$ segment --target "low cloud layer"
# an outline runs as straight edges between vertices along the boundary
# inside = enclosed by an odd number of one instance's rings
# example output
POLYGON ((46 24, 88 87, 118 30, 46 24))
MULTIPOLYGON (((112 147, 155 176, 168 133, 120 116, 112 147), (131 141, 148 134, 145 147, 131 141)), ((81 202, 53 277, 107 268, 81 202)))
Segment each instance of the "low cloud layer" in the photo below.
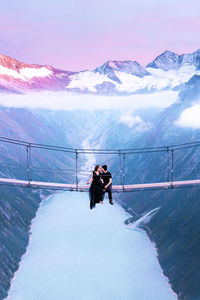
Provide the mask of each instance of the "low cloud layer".
POLYGON ((131 111, 127 111, 123 113, 120 118, 120 122, 126 125, 130 128, 133 128, 138 131, 145 131, 149 130, 152 126, 150 122, 144 122, 140 116, 138 115, 133 115, 131 111))
POLYGON ((83 95, 73 93, 61 92, 45 92, 35 93, 24 95, 13 95, 0 94, 0 105, 7 107, 14 107, 37 108, 60 110, 110 110, 119 109, 132 110, 147 107, 159 107, 164 108, 169 106, 174 103, 177 99, 178 93, 173 91, 169 91, 167 92, 163 92, 151 94, 138 95, 124 96, 120 97, 114 96, 83 95))
POLYGON ((191 107, 186 109, 181 113, 180 118, 174 123, 178 126, 184 127, 197 129, 200 128, 200 104, 196 104, 191 107))

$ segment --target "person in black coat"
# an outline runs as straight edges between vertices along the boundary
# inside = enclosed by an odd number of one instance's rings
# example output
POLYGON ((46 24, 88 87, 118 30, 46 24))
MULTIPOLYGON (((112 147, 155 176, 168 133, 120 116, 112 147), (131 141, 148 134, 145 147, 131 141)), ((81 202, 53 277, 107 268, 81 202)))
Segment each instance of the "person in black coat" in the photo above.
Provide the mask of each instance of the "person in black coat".
POLYGON ((100 166, 98 165, 96 165, 93 172, 91 177, 87 184, 91 184, 89 191, 90 199, 90 208, 91 210, 94 206, 95 208, 96 203, 103 203, 104 187, 101 176, 100 170, 100 166))
POLYGON ((102 171, 101 177, 103 181, 104 187, 105 194, 106 193, 108 193, 109 198, 109 202, 112 206, 113 205, 112 196, 112 174, 108 171, 107 170, 107 165, 103 165, 101 169, 102 171))

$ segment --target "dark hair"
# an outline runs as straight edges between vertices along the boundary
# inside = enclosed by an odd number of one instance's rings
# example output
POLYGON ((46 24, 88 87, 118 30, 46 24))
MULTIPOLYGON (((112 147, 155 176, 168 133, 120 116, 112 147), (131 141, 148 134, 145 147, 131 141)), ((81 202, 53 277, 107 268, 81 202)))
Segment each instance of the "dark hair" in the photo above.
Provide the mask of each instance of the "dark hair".
POLYGON ((94 169, 94 172, 96 172, 100 166, 101 165, 96 165, 94 169))
POLYGON ((102 167, 106 172, 107 170, 107 165, 103 165, 102 167))

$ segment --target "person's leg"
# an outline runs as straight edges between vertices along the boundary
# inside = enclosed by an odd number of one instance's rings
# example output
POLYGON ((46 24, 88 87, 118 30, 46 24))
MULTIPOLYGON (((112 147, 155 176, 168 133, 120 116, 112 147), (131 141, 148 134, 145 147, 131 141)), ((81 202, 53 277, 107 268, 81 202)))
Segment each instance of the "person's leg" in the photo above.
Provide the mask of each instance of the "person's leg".
POLYGON ((108 194, 109 198, 109 203, 112 204, 113 204, 112 197, 112 188, 110 185, 107 189, 108 194))
POLYGON ((93 190, 91 187, 89 192, 90 200, 90 208, 91 210, 94 206, 95 208, 94 195, 93 190))
POLYGON ((104 199, 105 195, 104 186, 102 186, 101 189, 100 193, 101 197, 100 203, 103 204, 104 199))
POLYGON ((103 187, 102 192, 102 201, 104 201, 106 191, 105 191, 103 187))
POLYGON ((94 195, 95 203, 104 203, 102 202, 103 200, 103 188, 101 186, 97 185, 96 184, 94 191, 94 195))

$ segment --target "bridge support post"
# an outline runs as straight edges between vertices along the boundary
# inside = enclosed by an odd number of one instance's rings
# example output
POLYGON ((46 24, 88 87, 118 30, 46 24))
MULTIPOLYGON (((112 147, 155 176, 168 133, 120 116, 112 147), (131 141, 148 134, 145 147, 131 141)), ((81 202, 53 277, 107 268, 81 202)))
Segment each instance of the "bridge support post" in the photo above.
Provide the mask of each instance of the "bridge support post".
POLYGON ((173 186, 174 176, 174 150, 171 150, 171 186, 173 186))
POLYGON ((76 155, 76 190, 78 190, 78 150, 75 151, 76 155))
POLYGON ((121 156, 121 152, 119 149, 119 158, 120 172, 120 185, 123 185, 123 180, 122 171, 122 167, 121 156))
POLYGON ((170 180, 170 151, 168 146, 167 148, 167 182, 171 181, 170 180))
POLYGON ((31 174, 31 166, 32 168, 31 163, 31 145, 30 143, 27 147, 26 145, 27 160, 27 176, 29 184, 30 187, 30 182, 32 181, 31 174))
POLYGON ((126 159, 126 155, 127 154, 123 153, 123 179, 122 186, 123 184, 123 189, 124 191, 125 179, 125 170, 126 164, 125 166, 126 159))

